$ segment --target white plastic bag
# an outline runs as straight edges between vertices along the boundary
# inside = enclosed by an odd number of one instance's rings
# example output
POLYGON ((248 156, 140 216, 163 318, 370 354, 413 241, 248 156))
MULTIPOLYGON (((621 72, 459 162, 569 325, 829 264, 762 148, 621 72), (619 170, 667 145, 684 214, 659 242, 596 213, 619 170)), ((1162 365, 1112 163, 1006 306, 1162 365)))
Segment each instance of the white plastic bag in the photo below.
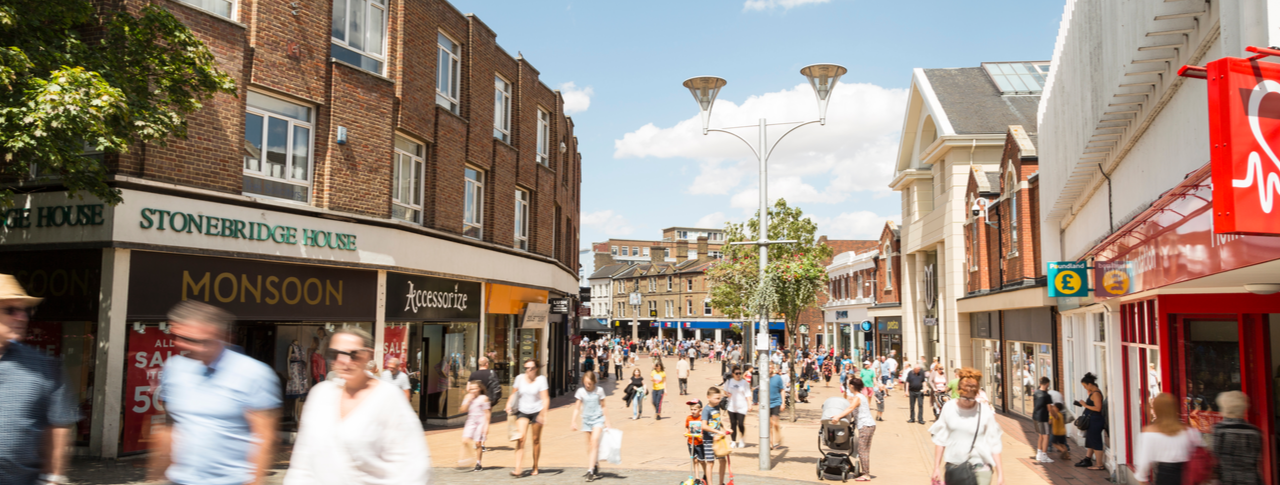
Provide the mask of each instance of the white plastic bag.
POLYGON ((602 431, 598 452, 598 459, 605 461, 611 464, 621 464, 621 451, 623 431, 612 428, 607 428, 602 431))

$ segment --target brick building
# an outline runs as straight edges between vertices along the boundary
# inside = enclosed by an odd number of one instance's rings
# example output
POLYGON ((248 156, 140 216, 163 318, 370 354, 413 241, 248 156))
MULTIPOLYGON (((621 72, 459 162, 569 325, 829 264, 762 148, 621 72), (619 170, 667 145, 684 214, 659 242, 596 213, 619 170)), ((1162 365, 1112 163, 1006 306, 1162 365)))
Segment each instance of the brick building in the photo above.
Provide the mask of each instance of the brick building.
MULTIPOLYGON (((829 321, 824 315, 823 308, 832 297, 831 293, 819 291, 817 297, 816 305, 802 311, 799 318, 799 331, 801 335, 800 342, 808 348, 816 348, 819 342, 818 335, 825 335, 824 324, 829 321)), ((818 244, 824 244, 832 249, 832 257, 822 262, 826 265, 831 265, 836 256, 848 252, 864 252, 875 248, 877 242, 873 240, 830 240, 825 236, 818 237, 818 244)), ((829 346, 830 339, 828 335, 821 340, 829 346)))
MULTIPOLYGON (((275 369, 286 385, 285 424, 293 420, 295 394, 314 380, 290 375, 289 360, 322 351, 333 328, 359 325, 375 335, 379 364, 394 355, 423 382, 411 401, 424 421, 453 422, 469 374, 481 354, 489 357, 505 380, 519 368, 511 363, 528 356, 542 361, 555 394, 569 384, 569 317, 549 312, 548 303, 577 296, 581 164, 573 120, 565 115, 562 96, 542 83, 533 63, 498 46, 496 33, 476 16, 463 14, 446 1, 337 0, 333 3, 265 3, 252 0, 157 0, 208 45, 220 68, 237 81, 237 94, 215 96, 189 117, 189 137, 104 156, 113 184, 124 192, 120 206, 68 199, 56 179, 37 179, 18 203, 33 215, 81 204, 92 217, 87 224, 51 227, 11 225, 0 230, 0 272, 17 275, 33 294, 48 297, 30 344, 63 357, 84 416, 74 435, 83 453, 110 458, 144 450, 149 423, 156 411, 148 378, 164 360, 150 349, 170 347, 172 337, 163 329, 167 309, 178 301, 193 298, 223 307, 238 316, 232 341, 275 369), (75 275, 75 291, 67 291, 68 275, 75 275)), ((139 9, 145 2, 124 1, 101 7, 139 9)))

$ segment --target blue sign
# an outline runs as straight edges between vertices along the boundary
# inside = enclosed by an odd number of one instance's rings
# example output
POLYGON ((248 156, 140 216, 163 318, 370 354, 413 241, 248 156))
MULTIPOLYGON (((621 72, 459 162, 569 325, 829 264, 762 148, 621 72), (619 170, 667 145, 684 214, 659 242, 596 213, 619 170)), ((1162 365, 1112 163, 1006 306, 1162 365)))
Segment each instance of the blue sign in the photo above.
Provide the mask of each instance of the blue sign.
POLYGON ((847 310, 837 310, 835 313, 836 317, 834 317, 838 320, 848 319, 849 318, 847 310))
POLYGON ((1048 297, 1080 297, 1087 296, 1089 292, 1087 274, 1088 268, 1086 262, 1066 261, 1047 263, 1048 297))
POLYGON ((867 332, 871 331, 873 326, 871 322, 869 321, 864 321, 861 323, 861 327, 862 331, 867 332))

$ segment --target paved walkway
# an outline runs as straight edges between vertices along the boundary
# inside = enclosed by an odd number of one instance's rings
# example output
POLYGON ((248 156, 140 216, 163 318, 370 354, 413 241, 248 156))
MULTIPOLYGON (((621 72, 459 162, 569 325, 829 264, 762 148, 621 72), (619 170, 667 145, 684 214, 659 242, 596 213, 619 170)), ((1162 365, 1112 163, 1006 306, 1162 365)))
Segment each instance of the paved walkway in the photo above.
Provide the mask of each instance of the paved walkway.
MULTIPOLYGON (((652 405, 647 401, 642 419, 630 420, 630 408, 622 407, 621 392, 624 387, 611 379, 601 384, 607 394, 605 411, 613 426, 624 432, 623 463, 619 465, 600 464, 605 478, 598 483, 677 483, 689 476, 690 465, 682 434, 687 408, 683 403, 690 398, 705 399, 705 390, 720 381, 720 364, 697 363, 689 381, 690 396, 679 396, 672 357, 666 359, 670 384, 665 400, 663 420, 655 421, 652 405)), ((820 383, 813 388, 809 404, 799 404, 796 423, 784 421, 783 432, 784 446, 772 451, 772 469, 759 470, 758 426, 754 411, 747 419, 746 448, 733 450, 732 469, 740 483, 773 484, 817 482, 815 467, 819 455, 817 443, 821 401, 838 393, 837 387, 825 387, 820 383)), ((900 390, 891 394, 886 403, 885 421, 877 423, 871 454, 872 481, 896 483, 928 483, 934 452, 927 425, 908 424, 907 397, 900 390)), ((1029 421, 1002 415, 999 419, 1005 431, 1003 458, 1007 484, 1102 484, 1107 479, 1103 472, 1087 472, 1061 460, 1047 467, 1032 461, 1034 436, 1029 421)), ((569 429, 573 398, 564 396, 555 399, 543 434, 539 476, 519 479, 524 484, 580 482, 586 466, 586 434, 569 429)), ((486 483, 507 479, 515 458, 511 443, 501 439, 490 442, 493 451, 484 454, 484 472, 461 471, 472 467, 471 461, 459 461, 461 427, 426 430, 436 483, 486 483)), ((100 461, 80 459, 74 463, 69 475, 76 483, 109 484, 145 483, 145 460, 100 461)), ((282 451, 268 483, 280 483, 288 464, 288 449, 282 451)), ((491 436, 500 437, 506 434, 506 422, 493 422, 491 436)), ((646 379, 651 365, 648 359, 642 359, 640 368, 646 379)), ((531 460, 527 454, 524 462, 527 471, 531 460)), ((1082 450, 1072 448, 1077 460, 1082 450)))

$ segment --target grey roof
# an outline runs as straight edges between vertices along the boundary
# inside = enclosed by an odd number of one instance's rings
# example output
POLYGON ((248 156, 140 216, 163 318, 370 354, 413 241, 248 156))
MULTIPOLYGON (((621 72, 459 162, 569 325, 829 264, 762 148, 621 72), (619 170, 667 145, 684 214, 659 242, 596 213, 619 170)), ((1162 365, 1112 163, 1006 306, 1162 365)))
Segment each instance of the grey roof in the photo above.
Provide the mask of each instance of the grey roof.
POLYGON ((1007 132, 1009 125, 1022 125, 1031 133, 1037 132, 1036 117, 1040 95, 1015 95, 1003 96, 983 67, 968 68, 924 69, 925 74, 952 127, 957 134, 1002 134, 1007 132))
POLYGON ((630 266, 626 264, 611 264, 603 267, 598 270, 587 278, 591 279, 611 277, 630 266))
POLYGON ((980 181, 985 178, 987 186, 987 190, 980 190, 980 192, 995 193, 1000 193, 1000 173, 993 171, 990 172, 985 172, 981 174, 979 179, 980 181))

